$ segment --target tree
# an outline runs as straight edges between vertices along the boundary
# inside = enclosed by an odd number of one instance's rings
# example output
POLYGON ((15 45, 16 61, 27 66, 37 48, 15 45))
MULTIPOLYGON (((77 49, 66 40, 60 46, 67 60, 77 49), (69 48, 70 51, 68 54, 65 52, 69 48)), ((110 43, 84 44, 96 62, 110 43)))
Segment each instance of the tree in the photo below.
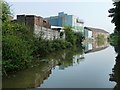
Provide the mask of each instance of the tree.
POLYGON ((67 42, 69 42, 73 45, 80 45, 83 40, 83 36, 81 32, 74 32, 72 29, 72 27, 68 26, 64 28, 65 32, 66 37, 65 35, 65 37, 67 42))
POLYGON ((119 2, 115 2, 112 4, 116 7, 110 9, 108 12, 110 13, 109 17, 112 17, 112 21, 111 22, 115 24, 116 28, 115 26, 115 31, 113 32, 118 33, 120 33, 120 0, 119 2))
POLYGON ((75 41, 74 32, 72 31, 72 27, 68 26, 67 26, 64 28, 65 32, 65 37, 66 41, 72 43, 70 44, 75 45, 75 41))
POLYGON ((31 30, 27 29, 24 25, 18 23, 14 23, 10 21, 9 17, 11 14, 10 8, 7 2, 3 1, 2 2, 2 66, 3 66, 2 68, 3 74, 7 72, 11 72, 19 70, 27 67, 31 61, 33 57, 32 55, 33 51, 33 34, 29 31, 31 30))
MULTIPOLYGON (((115 24, 114 34, 114 38, 110 38, 115 40, 110 40, 114 42, 112 42, 112 45, 115 45, 120 46, 120 0, 119 2, 115 2, 113 3, 114 7, 115 8, 111 8, 108 12, 110 13, 109 17, 113 17, 112 18, 111 22, 115 24)), ((116 51, 119 52, 120 52, 120 50, 116 51)))
POLYGON ((10 15, 12 15, 10 9, 10 7, 8 3, 4 1, 2 1, 2 22, 9 21, 10 17, 9 19, 10 15))

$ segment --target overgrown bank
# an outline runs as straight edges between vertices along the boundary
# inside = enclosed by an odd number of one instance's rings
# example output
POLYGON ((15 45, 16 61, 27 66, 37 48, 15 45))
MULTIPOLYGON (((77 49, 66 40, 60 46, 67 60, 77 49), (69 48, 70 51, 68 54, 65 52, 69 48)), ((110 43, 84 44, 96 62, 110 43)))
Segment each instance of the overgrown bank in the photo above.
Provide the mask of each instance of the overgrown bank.
POLYGON ((115 25, 114 34, 113 32, 110 36, 110 42, 112 46, 113 44, 115 51, 116 51, 118 55, 117 55, 115 60, 116 62, 113 69, 112 68, 112 73, 110 77, 110 81, 114 81, 116 84, 114 88, 114 90, 120 90, 120 1, 118 0, 114 0, 117 1, 113 3, 114 7, 115 8, 111 8, 109 11, 110 15, 108 16, 112 17, 112 23, 116 24, 115 25))
POLYGON ((51 53, 52 52, 54 52, 58 50, 62 50, 68 48, 70 48, 76 45, 80 45, 82 40, 82 34, 73 32, 71 27, 66 27, 64 28, 66 36, 65 40, 58 39, 56 40, 51 41, 42 39, 42 37, 41 35, 38 39, 34 33, 30 32, 30 31, 24 24, 14 23, 11 22, 9 16, 10 18, 11 13, 9 5, 5 2, 3 0, 2 5, 2 68, 3 74, 6 74, 10 72, 14 72, 27 68, 30 64, 31 62, 37 58, 39 58, 51 53))
MULTIPOLYGON (((114 31, 110 36, 110 40, 109 38, 111 45, 116 46, 120 46, 120 1, 117 2, 115 2, 113 3, 114 7, 115 8, 111 8, 109 11, 110 14, 109 17, 112 17, 112 21, 110 22, 114 23, 115 27, 114 31)), ((118 52, 120 52, 119 48, 117 51, 118 52)))

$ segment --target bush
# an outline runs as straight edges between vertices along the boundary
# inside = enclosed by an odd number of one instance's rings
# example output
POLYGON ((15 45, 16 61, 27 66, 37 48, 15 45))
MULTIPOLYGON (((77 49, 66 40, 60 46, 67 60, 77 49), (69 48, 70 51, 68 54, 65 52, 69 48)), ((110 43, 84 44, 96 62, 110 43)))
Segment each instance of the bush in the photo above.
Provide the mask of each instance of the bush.
POLYGON ((32 55, 31 57, 32 51, 29 44, 24 40, 16 36, 12 35, 8 35, 4 37, 3 36, 2 45, 3 45, 2 49, 3 53, 2 51, 3 55, 2 54, 3 62, 3 70, 4 68, 6 72, 9 71, 16 71, 24 68, 28 66, 28 64, 32 59, 32 55))

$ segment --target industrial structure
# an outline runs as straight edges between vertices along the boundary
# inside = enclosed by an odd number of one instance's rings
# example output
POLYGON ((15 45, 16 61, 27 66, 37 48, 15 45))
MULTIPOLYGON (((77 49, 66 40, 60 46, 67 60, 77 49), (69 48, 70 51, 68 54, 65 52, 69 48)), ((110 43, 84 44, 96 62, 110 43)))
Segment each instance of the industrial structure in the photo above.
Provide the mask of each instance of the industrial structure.
POLYGON ((45 19, 49 21, 51 25, 55 26, 66 27, 64 26, 69 26, 73 28, 73 31, 78 32, 84 33, 84 24, 83 20, 82 20, 77 17, 73 15, 69 15, 64 13, 65 12, 60 12, 59 11, 58 16, 52 16, 45 18, 45 19))
POLYGON ((102 29, 95 28, 89 27, 84 27, 84 23, 83 20, 81 20, 77 17, 73 15, 69 15, 64 13, 65 12, 62 12, 58 13, 58 16, 51 16, 47 18, 39 17, 41 16, 29 15, 17 15, 17 19, 13 21, 16 21, 25 25, 29 28, 30 31, 36 34, 36 36, 40 36, 40 35, 45 39, 49 40, 60 39, 60 38, 65 39, 65 34, 64 30, 63 30, 65 26, 69 26, 72 27, 73 31, 76 32, 81 32, 85 38, 85 40, 95 40, 100 34, 104 35, 104 36, 106 40, 109 36, 109 33, 106 31, 102 29), (61 31, 63 35, 61 38, 61 33, 61 31))
POLYGON ((14 21, 16 21, 25 25, 30 29, 28 30, 32 30, 30 31, 34 33, 38 36, 42 35, 43 38, 49 40, 59 39, 60 37, 60 30, 63 28, 56 29, 58 28, 54 29, 51 29, 51 27, 50 23, 46 20, 39 16, 31 15, 17 15, 17 19, 14 21))

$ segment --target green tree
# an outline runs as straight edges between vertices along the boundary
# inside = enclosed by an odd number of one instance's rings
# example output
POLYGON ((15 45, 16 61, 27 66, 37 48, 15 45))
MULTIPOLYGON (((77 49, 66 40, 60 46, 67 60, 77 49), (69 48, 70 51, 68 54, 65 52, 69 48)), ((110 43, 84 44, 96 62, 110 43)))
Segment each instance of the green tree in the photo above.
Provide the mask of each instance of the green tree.
POLYGON ((65 35, 66 39, 66 41, 71 43, 73 45, 81 44, 81 43, 83 40, 83 36, 81 32, 74 32, 72 29, 72 27, 68 26, 64 28, 65 32, 66 37, 65 35))
MULTIPOLYGON (((114 29, 114 36, 113 35, 111 35, 111 38, 115 40, 111 40, 111 41, 114 41, 114 43, 117 43, 112 45, 117 45, 120 46, 120 1, 119 2, 115 2, 113 4, 114 5, 114 8, 112 8, 108 11, 110 14, 109 17, 112 17, 112 21, 111 22, 115 24, 115 29, 114 29), (113 37, 112 36, 113 36, 113 37), (113 38, 114 37, 114 38, 113 38)), ((120 51, 120 50, 119 50, 120 51)))
POLYGON ((120 33, 120 0, 119 2, 115 2, 113 3, 114 7, 115 8, 111 8, 109 11, 110 14, 109 17, 112 17, 112 21, 111 22, 115 24, 116 28, 115 26, 115 33, 120 33))
POLYGON ((82 33, 79 32, 75 33, 76 41, 77 46, 79 43, 81 46, 81 42, 82 42, 84 38, 82 33))
POLYGON ((32 58, 33 46, 33 34, 31 34, 31 32, 23 25, 16 23, 12 23, 9 18, 10 14, 11 14, 9 5, 4 0, 2 3, 2 13, 3 11, 2 16, 2 67, 3 65, 2 69, 3 73, 16 71, 27 67, 31 61, 33 57, 32 58))
POLYGON ((2 1, 2 22, 10 21, 8 20, 10 19, 9 16, 12 15, 11 10, 10 12, 10 7, 8 3, 4 1, 2 1))
POLYGON ((66 37, 65 35, 65 37, 66 41, 72 43, 70 44, 75 45, 75 40, 74 33, 72 29, 72 27, 68 26, 64 28, 65 32, 66 37))

